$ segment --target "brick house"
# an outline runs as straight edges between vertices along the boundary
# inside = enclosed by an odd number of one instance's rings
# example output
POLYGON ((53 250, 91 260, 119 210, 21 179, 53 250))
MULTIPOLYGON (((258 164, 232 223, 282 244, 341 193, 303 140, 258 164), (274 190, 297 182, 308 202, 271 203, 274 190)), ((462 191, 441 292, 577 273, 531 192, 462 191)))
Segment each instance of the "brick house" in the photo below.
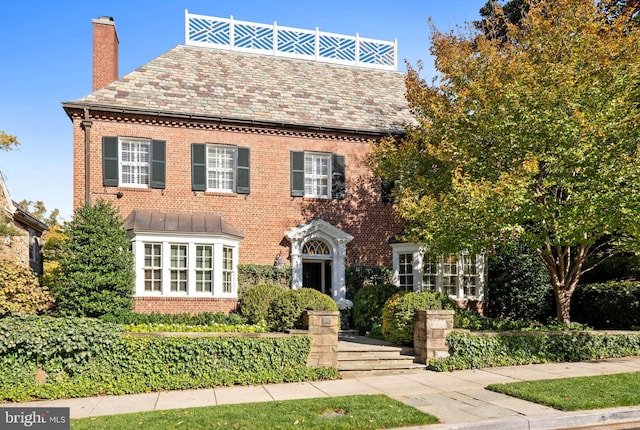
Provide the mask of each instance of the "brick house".
POLYGON ((0 221, 6 226, 9 233, 0 238, 0 257, 14 261, 20 265, 31 268, 37 275, 42 275, 43 269, 42 246, 44 242, 42 237, 45 230, 47 230, 47 225, 43 223, 33 216, 26 210, 12 200, 2 174, 0 172, 0 221))
POLYGON ((366 165, 370 145, 388 136, 401 136, 412 117, 406 101, 403 74, 396 72, 395 43, 187 14, 185 18, 187 41, 118 79, 118 36, 112 18, 93 19, 93 93, 62 105, 73 124, 74 166, 74 207, 101 197, 113 200, 123 215, 135 258, 136 281, 135 292, 136 311, 172 312, 229 311, 237 306, 237 264, 272 264, 282 258, 293 268, 292 288, 313 287, 339 299, 345 296, 345 267, 353 264, 390 266, 394 260, 390 241, 403 226, 393 213, 392 206, 381 199, 381 186, 366 165), (336 42, 349 45, 346 58, 335 48, 336 42), (310 39, 317 48, 304 51, 310 39))

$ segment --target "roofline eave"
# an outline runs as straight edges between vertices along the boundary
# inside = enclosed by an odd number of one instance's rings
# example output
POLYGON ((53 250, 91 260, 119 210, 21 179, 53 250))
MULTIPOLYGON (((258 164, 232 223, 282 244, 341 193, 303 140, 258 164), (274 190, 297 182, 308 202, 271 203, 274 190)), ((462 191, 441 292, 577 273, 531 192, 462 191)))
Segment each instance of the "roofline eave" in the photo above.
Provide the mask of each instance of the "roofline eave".
POLYGON ((232 125, 260 127, 293 129, 310 132, 334 132, 362 135, 366 135, 382 137, 391 135, 394 136, 403 136, 405 133, 404 129, 399 131, 394 129, 380 130, 369 130, 351 129, 336 127, 326 127, 292 123, 259 121, 248 119, 226 117, 205 115, 187 114, 181 112, 152 110, 140 108, 120 107, 79 102, 63 102, 62 107, 71 119, 71 111, 88 109, 94 111, 110 112, 114 113, 136 115, 145 115, 161 117, 178 118, 188 120, 218 122, 232 125))

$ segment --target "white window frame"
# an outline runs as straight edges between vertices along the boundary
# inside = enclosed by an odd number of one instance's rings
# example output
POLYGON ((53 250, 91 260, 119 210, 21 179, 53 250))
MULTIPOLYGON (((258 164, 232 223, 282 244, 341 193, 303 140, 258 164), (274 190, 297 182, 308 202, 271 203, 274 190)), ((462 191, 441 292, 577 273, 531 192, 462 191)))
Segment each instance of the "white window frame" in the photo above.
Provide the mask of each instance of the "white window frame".
POLYGON ((119 186, 137 188, 150 188, 151 165, 150 161, 151 157, 151 140, 149 139, 126 137, 118 137, 118 176, 119 186), (125 152, 124 145, 133 145, 137 148, 133 151, 128 151, 133 155, 133 159, 125 160, 125 152), (133 181, 128 182, 124 180, 124 167, 129 167, 135 171, 129 175, 133 177, 133 181), (139 158, 145 153, 139 149, 146 146, 146 161, 139 158), (140 172, 146 168, 146 175, 140 172), (146 182, 144 181, 143 177, 146 177, 146 182))
POLYGON ((149 294, 160 293, 161 289, 162 281, 162 244, 153 242, 145 242, 142 246, 142 290, 149 294), (155 290, 155 284, 159 281, 160 283, 160 290, 155 290), (147 266, 146 261, 148 255, 151 260, 151 264, 147 266), (146 285, 148 280, 151 284, 151 289, 147 290, 146 285), (147 246, 149 246, 152 252, 147 255, 147 246), (158 246, 160 252, 156 254, 154 250, 158 246), (151 276, 147 278, 147 272, 150 272, 151 276), (159 264, 155 264, 156 258, 159 262, 159 264), (158 278, 155 276, 158 271, 158 278))
POLYGON ((208 192, 235 193, 236 187, 237 151, 237 146, 229 145, 225 145, 207 144, 205 157, 206 161, 206 183, 208 192), (221 161, 230 159, 231 157, 231 165, 222 165, 221 161), (222 177, 214 178, 217 176, 227 175, 231 174, 231 180, 222 177), (211 182, 219 182, 216 184, 211 182))
POLYGON ((310 152, 304 151, 304 197, 313 198, 332 199, 332 153, 314 152, 310 152), (317 171, 317 167, 316 162, 322 162, 326 162, 326 174, 317 171), (323 189, 322 180, 326 181, 326 192, 322 193, 323 189))
POLYGON ((195 258, 195 289, 196 293, 213 293, 214 290, 213 285, 214 281, 213 277, 215 256, 214 253, 213 245, 209 244, 196 244, 195 249, 196 253, 195 258), (211 255, 204 255, 200 250, 209 250, 211 255))
MULTIPOLYGON (((136 274, 135 289, 135 296, 190 297, 237 298, 237 270, 239 254, 239 240, 228 236, 178 235, 169 235, 165 233, 146 232, 132 235, 131 240, 134 257, 134 265, 136 274), (160 291, 145 291, 145 244, 158 244, 161 248, 161 286, 160 291), (187 247, 186 291, 171 291, 171 245, 183 245, 187 247), (196 250, 198 246, 212 246, 212 291, 196 291, 196 273, 198 269, 196 262, 196 250), (223 258, 225 247, 232 250, 230 276, 231 288, 225 289, 223 284, 225 268, 223 258)), ((228 265, 226 271, 229 272, 228 265)))
MULTIPOLYGON (((436 256, 435 291, 446 293, 452 298, 458 300, 483 300, 487 276, 487 258, 485 254, 469 255, 466 251, 455 256, 455 263, 448 263, 449 256, 436 256), (447 277, 456 281, 450 290, 445 281, 447 277), (469 294, 471 280, 474 281, 475 294, 469 294), (466 269, 472 266, 476 268, 476 273, 465 273, 466 269), (475 265, 464 264, 469 259, 475 259, 475 265), (448 264, 454 264, 453 268, 448 264)), ((429 286, 424 284, 425 277, 433 274, 424 273, 424 264, 429 257, 424 246, 411 243, 391 244, 393 251, 394 284, 401 288, 400 259, 400 255, 412 254, 413 286, 413 292, 432 290, 429 286)))
POLYGON ((186 293, 187 291, 189 269, 188 265, 189 249, 188 244, 182 243, 169 243, 170 252, 169 269, 170 278, 169 280, 171 292, 178 293, 182 292, 186 293))

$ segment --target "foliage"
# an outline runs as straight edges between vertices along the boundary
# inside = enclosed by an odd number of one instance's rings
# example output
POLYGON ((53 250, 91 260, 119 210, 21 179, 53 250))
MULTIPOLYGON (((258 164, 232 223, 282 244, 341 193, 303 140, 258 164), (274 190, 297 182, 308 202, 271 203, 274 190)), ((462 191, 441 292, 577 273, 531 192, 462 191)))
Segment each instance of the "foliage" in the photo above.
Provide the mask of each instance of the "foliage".
MULTIPOLYGON (((583 271, 582 263, 609 237, 619 249, 636 248, 640 220, 640 172, 637 167, 640 118, 640 27, 629 22, 628 15, 602 10, 591 0, 543 0, 532 2, 518 25, 506 25, 507 44, 491 35, 493 31, 444 34, 434 29, 431 37, 438 75, 431 85, 420 78, 419 71, 409 68, 406 80, 408 102, 418 121, 400 142, 389 139, 376 147, 371 157, 378 175, 398 182, 395 208, 406 221, 406 240, 426 244, 438 253, 491 249, 494 243, 517 241, 534 250, 550 273, 556 299, 557 318, 567 325, 570 320, 570 299, 583 271)), ((497 4, 495 14, 504 13, 497 4)))
POLYGON ((438 292, 412 292, 406 293, 402 292, 396 294, 387 300, 383 308, 382 315, 382 333, 387 341, 395 344, 404 345, 409 345, 413 344, 413 340, 414 326, 417 310, 430 310, 457 309, 456 303, 445 294, 438 292))
POLYGON ((8 317, 0 321, 0 399, 18 401, 39 398, 81 397, 104 394, 124 394, 162 390, 196 388, 238 384, 259 384, 275 382, 288 382, 338 377, 337 370, 325 368, 314 369, 306 366, 310 345, 310 337, 302 335, 289 337, 263 338, 234 336, 230 337, 138 337, 121 335, 122 326, 94 319, 70 317, 63 318, 37 317, 8 317), (35 375, 39 368, 46 374, 46 383, 37 382, 35 375))
POLYGON ((43 234, 44 244, 42 249, 43 255, 43 270, 42 283, 51 289, 55 290, 56 286, 59 281, 61 273, 60 268, 60 258, 62 254, 63 245, 67 238, 62 226, 58 225, 50 225, 48 230, 43 234))
POLYGON ((31 362, 37 366, 46 368, 50 366, 57 367, 70 374, 74 374, 80 371, 93 360, 109 354, 112 349, 119 341, 122 329, 120 325, 84 318, 72 317, 58 318, 47 316, 32 316, 22 315, 0 319, 0 356, 5 360, 9 357, 13 357, 31 362))
POLYGON ((287 289, 277 284, 257 284, 240 291, 239 296, 240 313, 247 318, 250 323, 255 324, 261 321, 266 321, 269 314, 269 310, 271 302, 281 295, 285 293, 287 289))
POLYGON ((619 329, 627 329, 640 327, 640 282, 622 281, 613 281, 602 284, 590 284, 578 286, 572 300, 572 315, 573 319, 600 329, 614 328, 619 329))
POLYGON ((0 259, 0 317, 18 313, 31 314, 40 313, 46 311, 53 302, 53 298, 46 287, 40 285, 37 277, 29 268, 19 265, 12 261, 5 259, 0 259))
POLYGON ((292 272, 290 266, 285 266, 281 269, 271 265, 246 264, 238 265, 238 277, 239 291, 243 291, 252 286, 262 284, 276 284, 282 286, 287 287, 291 284, 292 272))
POLYGON ((10 150, 14 147, 19 145, 19 143, 16 136, 13 136, 6 133, 2 130, 0 130, 0 150, 6 150, 6 151, 10 150))
POLYGON ((378 395, 362 395, 252 403, 249 408, 246 404, 235 404, 183 409, 178 409, 96 417, 72 420, 72 428, 76 430, 101 428, 102 429, 166 429, 180 426, 189 429, 201 429, 213 427, 223 428, 256 429, 265 428, 265 422, 270 429, 289 429, 298 428, 336 430, 395 428, 431 424, 439 422, 436 418, 379 393, 378 395))
POLYGON ((47 209, 44 203, 39 200, 34 202, 29 200, 23 199, 17 204, 24 209, 37 219, 45 224, 50 227, 56 226, 60 227, 60 222, 58 218, 60 215, 59 209, 53 209, 47 216, 47 209))
POLYGON ((100 199, 93 205, 85 205, 76 209, 73 220, 67 224, 65 231, 68 238, 62 245, 59 282, 54 285, 58 312, 63 315, 89 316, 96 317, 106 314, 120 314, 133 308, 132 300, 134 276, 133 261, 128 238, 122 227, 124 221, 112 203, 100 199))
POLYGON ((636 280, 640 279, 640 256, 627 253, 623 253, 611 256, 601 260, 595 259, 586 261, 585 266, 589 267, 594 265, 593 269, 583 275, 580 280, 580 284, 601 283, 616 280, 636 280))
POLYGON ((546 405, 562 411, 589 410, 628 406, 635 406, 640 404, 640 372, 555 379, 549 380, 527 381, 503 384, 490 384, 487 389, 528 401, 546 405))
POLYGON ((116 315, 107 315, 101 316, 101 320, 127 325, 150 324, 178 324, 198 326, 202 326, 218 324, 225 325, 242 325, 247 323, 247 318, 242 315, 234 313, 228 314, 221 312, 203 312, 198 314, 182 313, 175 314, 157 313, 156 312, 148 313, 129 312, 116 315))
POLYGON ((150 323, 128 324, 124 326, 125 332, 148 333, 166 332, 175 333, 228 333, 232 332, 237 333, 266 333, 268 329, 266 322, 262 321, 254 325, 244 324, 230 324, 212 323, 205 325, 193 325, 182 323, 172 323, 168 324, 160 323, 150 323))
POLYGON ((276 331, 283 331, 295 328, 301 328, 302 324, 302 317, 305 310, 315 310, 338 311, 336 303, 328 296, 314 289, 306 288, 293 290, 286 290, 285 293, 278 296, 270 303, 269 312, 267 319, 267 323, 271 330, 276 331))
POLYGON ((428 365, 430 369, 438 371, 448 371, 475 368, 518 365, 551 362, 569 362, 618 357, 640 355, 640 334, 598 334, 594 332, 571 333, 567 332, 545 332, 511 333, 492 335, 481 335, 456 332, 451 332, 445 341, 449 348, 450 356, 446 358, 430 360, 428 365))
POLYGON ((360 333, 365 334, 373 330, 374 328, 382 326, 382 310, 386 301, 393 295, 399 292, 399 288, 391 284, 376 284, 372 285, 368 285, 358 290, 354 297, 353 314, 353 322, 354 326, 360 333))
POLYGON ((535 320, 531 320, 504 318, 492 318, 478 314, 477 312, 469 310, 457 309, 454 316, 454 328, 465 329, 475 331, 541 331, 574 330, 587 331, 592 329, 587 325, 573 322, 568 326, 560 323, 555 319, 549 318, 545 324, 535 320))
POLYGON ((358 291, 366 286, 386 284, 392 284, 393 270, 391 267, 381 266, 349 266, 345 268, 346 288, 346 298, 353 301, 358 291))
POLYGON ((539 259, 532 250, 519 244, 502 248, 489 256, 487 283, 485 287, 485 306, 487 317, 502 318, 544 321, 554 314, 554 304, 553 291, 550 285, 549 273, 539 259))

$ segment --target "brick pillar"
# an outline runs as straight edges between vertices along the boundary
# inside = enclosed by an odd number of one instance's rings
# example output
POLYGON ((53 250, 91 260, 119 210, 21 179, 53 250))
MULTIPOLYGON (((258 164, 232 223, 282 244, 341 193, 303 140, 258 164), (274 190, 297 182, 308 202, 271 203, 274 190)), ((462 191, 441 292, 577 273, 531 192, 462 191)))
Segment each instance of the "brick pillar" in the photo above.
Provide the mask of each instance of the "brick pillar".
POLYGON ((307 329, 311 340, 311 348, 307 365, 314 367, 337 367, 338 336, 339 328, 339 311, 314 311, 308 310, 303 316, 303 328, 307 329))
POLYGON ((422 363, 428 364, 429 359, 442 358, 450 356, 445 342, 448 335, 453 329, 453 324, 454 310, 418 310, 417 317, 414 327, 414 349, 417 359, 422 363))

